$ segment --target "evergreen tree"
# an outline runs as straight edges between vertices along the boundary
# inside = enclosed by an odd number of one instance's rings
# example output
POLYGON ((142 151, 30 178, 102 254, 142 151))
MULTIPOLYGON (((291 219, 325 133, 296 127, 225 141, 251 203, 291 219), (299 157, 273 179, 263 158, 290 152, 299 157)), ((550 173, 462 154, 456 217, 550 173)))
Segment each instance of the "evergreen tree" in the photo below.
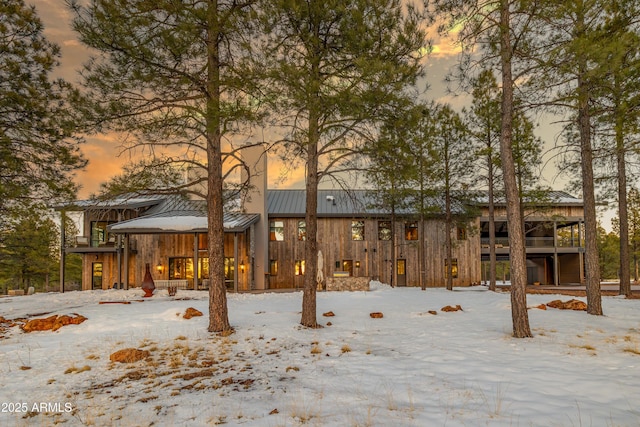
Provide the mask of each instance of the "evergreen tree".
POLYGON ((319 182, 337 172, 353 168, 353 154, 360 152, 363 144, 375 139, 373 125, 384 107, 403 95, 409 85, 413 85, 421 71, 420 54, 426 43, 419 14, 414 7, 398 0, 275 0, 266 5, 262 11, 265 39, 264 51, 271 92, 270 98, 281 115, 279 121, 285 129, 284 148, 289 162, 300 160, 304 162, 306 173, 306 214, 307 238, 305 242, 306 269, 302 308, 301 325, 317 328, 316 311, 317 234, 317 191, 319 182))
POLYGON ((429 146, 429 153, 432 159, 430 175, 436 192, 444 196, 445 234, 445 245, 446 255, 445 266, 447 270, 446 281, 446 289, 453 290, 453 245, 452 236, 456 223, 466 224, 464 212, 465 208, 471 205, 469 198, 469 189, 474 183, 475 176, 469 172, 475 159, 474 152, 470 150, 467 129, 459 115, 448 104, 434 107, 430 122, 434 128, 429 146))
POLYGON ((470 138, 474 145, 477 156, 481 187, 487 188, 488 213, 489 255, 489 289, 495 292, 497 276, 496 270, 497 266, 495 234, 495 196, 501 194, 500 177, 501 179, 500 169, 499 147, 501 123, 500 100, 501 92, 492 70, 484 70, 472 81, 472 104, 466 115, 467 125, 470 129, 470 138))
POLYGON ((133 1, 94 0, 86 7, 75 1, 70 5, 75 14, 74 27, 82 42, 98 53, 83 69, 84 84, 91 97, 94 131, 111 130, 124 133, 131 142, 130 148, 138 148, 149 155, 149 161, 140 163, 138 168, 143 175, 167 164, 176 164, 178 169, 195 171, 183 188, 201 189, 207 201, 210 286, 209 305, 209 332, 231 331, 228 317, 224 269, 223 181, 225 173, 222 157, 231 158, 235 155, 234 145, 224 145, 241 131, 241 126, 254 118, 259 103, 248 95, 252 87, 251 71, 242 66, 251 54, 251 13, 254 1, 239 2, 234 0, 191 2, 181 0, 133 1))
POLYGON ((531 337, 526 300, 527 271, 526 266, 525 238, 514 158, 513 122, 515 113, 514 96, 517 81, 528 78, 531 70, 533 40, 538 36, 536 28, 531 26, 532 18, 538 11, 537 3, 526 0, 436 0, 436 7, 445 20, 444 28, 456 29, 463 52, 459 73, 462 82, 467 81, 469 76, 473 76, 473 70, 478 64, 482 67, 494 66, 500 70, 501 81, 500 154, 502 167, 507 213, 511 267, 511 300, 513 331, 513 336, 519 338, 531 337))
POLYGON ((43 34, 43 26, 34 6, 28 6, 21 0, 3 0, 0 4, 0 214, 9 216, 8 209, 20 204, 28 206, 35 200, 44 199, 52 201, 67 200, 74 197, 76 188, 72 181, 74 171, 83 167, 85 163, 79 151, 80 139, 74 137, 76 119, 68 103, 77 99, 77 92, 64 80, 50 77, 57 67, 60 54, 58 46, 48 41, 43 34))
POLYGON ((38 290, 44 290, 52 278, 57 279, 59 252, 59 233, 57 225, 50 217, 44 206, 32 206, 22 209, 14 209, 11 215, 4 218, 0 235, 0 279, 7 284, 7 288, 24 289, 25 293, 31 285, 38 290))

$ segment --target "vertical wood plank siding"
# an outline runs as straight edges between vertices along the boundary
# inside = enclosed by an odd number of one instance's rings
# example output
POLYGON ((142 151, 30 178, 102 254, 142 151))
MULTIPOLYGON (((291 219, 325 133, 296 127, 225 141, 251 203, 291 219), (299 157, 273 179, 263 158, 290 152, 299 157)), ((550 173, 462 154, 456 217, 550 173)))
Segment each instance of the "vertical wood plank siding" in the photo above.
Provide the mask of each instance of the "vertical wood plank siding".
MULTIPOLYGON (((364 219, 365 227, 364 240, 354 241, 351 237, 352 218, 319 218, 318 223, 318 246, 324 255, 325 276, 331 276, 335 270, 342 270, 342 261, 347 260, 353 261, 353 277, 368 277, 389 284, 395 263, 392 259, 392 242, 378 240, 378 219, 364 219), (356 262, 360 262, 360 267, 356 267, 356 262)), ((270 288, 299 288, 303 286, 303 276, 295 276, 295 261, 304 259, 304 242, 297 240, 297 226, 299 218, 272 218, 271 220, 284 221, 284 241, 269 241, 269 259, 278 261, 278 274, 270 278, 270 288)), ((429 220, 425 222, 425 235, 420 237, 425 239, 426 283, 428 287, 440 287, 445 285, 445 224, 441 221, 429 220)), ((479 282, 481 277, 480 262, 480 240, 478 234, 471 231, 467 233, 467 239, 458 241, 456 230, 451 230, 454 240, 453 257, 457 259, 458 277, 454 279, 454 286, 465 286, 479 282)), ((407 286, 419 286, 418 241, 405 241, 404 221, 399 221, 395 225, 396 233, 397 259, 406 259, 406 276, 407 286)), ((479 220, 474 223, 476 229, 479 224, 479 220)))

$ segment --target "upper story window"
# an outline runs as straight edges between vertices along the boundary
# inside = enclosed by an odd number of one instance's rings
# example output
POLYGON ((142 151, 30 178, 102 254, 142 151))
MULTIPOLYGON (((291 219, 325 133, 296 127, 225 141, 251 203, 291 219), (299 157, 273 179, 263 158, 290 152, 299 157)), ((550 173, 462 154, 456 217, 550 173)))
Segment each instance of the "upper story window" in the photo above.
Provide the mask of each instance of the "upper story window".
POLYGON ((269 241, 284 241, 284 221, 277 220, 275 221, 270 221, 270 228, 269 241))
POLYGON ((405 240, 418 240, 418 226, 417 222, 406 222, 405 225, 405 240))
POLYGON ((385 241, 390 241, 391 239, 391 222, 389 221, 378 221, 378 240, 385 241))
POLYGON ((457 240, 466 240, 467 238, 467 232, 466 228, 462 227, 457 227, 457 240))
POLYGON ((299 221, 298 222, 298 226, 297 237, 299 241, 305 241, 306 239, 306 221, 302 220, 301 220, 299 221))
POLYGON ((352 220, 351 231, 351 236, 352 240, 364 240, 364 221, 360 221, 354 220, 353 222, 352 220))
POLYGON ((114 223, 114 221, 91 221, 91 234, 90 238, 92 247, 96 247, 110 243, 115 243, 115 236, 111 235, 107 232, 107 225, 114 223))

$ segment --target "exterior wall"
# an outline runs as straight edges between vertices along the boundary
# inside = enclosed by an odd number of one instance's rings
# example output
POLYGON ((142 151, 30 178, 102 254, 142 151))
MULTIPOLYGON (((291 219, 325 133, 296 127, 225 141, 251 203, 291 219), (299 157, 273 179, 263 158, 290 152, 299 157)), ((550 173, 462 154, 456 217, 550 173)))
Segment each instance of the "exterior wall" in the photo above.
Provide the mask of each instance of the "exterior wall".
MULTIPOLYGON (((364 240, 356 241, 352 240, 351 231, 352 218, 319 218, 318 223, 318 247, 323 252, 325 277, 331 277, 335 271, 343 271, 343 261, 348 260, 352 261, 354 277, 364 277, 390 283, 395 265, 393 258, 393 247, 391 241, 378 240, 378 219, 365 219, 364 240)), ((269 259, 278 261, 278 274, 270 277, 270 288, 303 288, 304 276, 295 276, 295 261, 304 259, 304 241, 297 240, 297 229, 299 218, 270 218, 284 222, 284 241, 269 241, 269 259)), ((446 285, 445 270, 445 234, 443 221, 435 220, 426 220, 424 226, 426 271, 425 276, 426 287, 441 287, 446 285)), ((454 286, 467 286, 473 283, 479 283, 481 278, 480 261, 480 239, 478 234, 471 231, 467 231, 467 239, 458 241, 454 230, 453 235, 453 257, 457 259, 458 277, 453 280, 454 286)), ((405 220, 395 223, 396 259, 404 260, 406 264, 406 286, 420 286, 418 254, 419 240, 409 241, 405 239, 405 220)))
MULTIPOLYGON (((169 279, 169 258, 194 258, 194 242, 195 234, 146 234, 131 236, 132 245, 136 250, 129 253, 129 287, 139 287, 144 277, 146 263, 150 264, 152 277, 156 279, 169 279), (157 265, 162 266, 162 272, 158 272, 157 265)), ((111 288, 118 282, 117 253, 92 253, 83 254, 83 279, 82 290, 88 290, 92 288, 92 263, 97 262, 103 262, 103 289, 111 288)), ((238 233, 238 255, 237 266, 244 265, 244 268, 238 267, 238 290, 250 290, 249 278, 251 269, 248 253, 248 233, 238 233)), ((225 233, 225 257, 234 257, 234 233, 225 233)), ((208 258, 208 253, 205 246, 201 244, 198 253, 199 259, 208 258)), ((206 243, 206 235, 202 235, 201 242, 206 243)), ((121 274, 125 274, 124 265, 121 274)), ((124 254, 122 258, 124 264, 124 254)), ((193 287, 192 282, 189 287, 193 287)), ((123 276, 122 283, 125 281, 123 276)))

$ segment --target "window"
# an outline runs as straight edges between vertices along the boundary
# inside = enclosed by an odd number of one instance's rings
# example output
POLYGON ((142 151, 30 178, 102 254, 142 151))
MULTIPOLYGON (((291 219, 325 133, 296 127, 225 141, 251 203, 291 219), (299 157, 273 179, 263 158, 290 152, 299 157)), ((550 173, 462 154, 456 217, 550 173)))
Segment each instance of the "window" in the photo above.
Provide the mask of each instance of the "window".
MULTIPOLYGON (((168 279, 187 279, 190 287, 192 286, 194 281, 194 269, 193 258, 189 257, 173 257, 168 260, 169 271, 168 274, 168 279)), ((198 261, 198 279, 209 279, 209 258, 205 252, 199 252, 198 261)), ((225 275, 226 273, 226 258, 225 260, 225 275)))
POLYGON ((298 233, 297 237, 299 241, 305 241, 306 239, 306 223, 304 220, 300 220, 299 222, 298 220, 298 233))
POLYGON ((103 262, 93 262, 92 265, 92 289, 103 289, 103 262))
POLYGON ((100 221, 92 221, 91 224, 91 246, 96 247, 110 243, 114 243, 115 241, 114 237, 109 235, 107 231, 107 226, 114 222, 100 221))
POLYGON ((270 260, 269 269, 269 274, 272 276, 276 276, 278 272, 278 261, 276 260, 270 260))
POLYGON ((343 260, 342 265, 342 271, 344 271, 349 272, 349 276, 353 276, 353 261, 351 260, 343 260))
POLYGON ((304 275, 305 269, 305 260, 296 260, 295 263, 295 275, 298 276, 304 275))
POLYGON ((462 227, 457 227, 457 240, 466 240, 467 238, 467 232, 466 228, 462 227))
POLYGON ((283 241, 284 239, 284 221, 271 221, 270 224, 270 241, 283 241))
MULTIPOLYGON (((458 269, 457 258, 453 258, 452 261, 451 268, 452 278, 458 278, 458 269)), ((449 273, 449 264, 445 258, 445 277, 448 277, 449 273)))
POLYGON ((418 226, 417 222, 406 222, 405 225, 405 240, 418 240, 418 226))
POLYGON ((360 241, 364 240, 364 221, 354 221, 356 220, 352 221, 351 230, 351 234, 352 240, 360 241))
POLYGON ((389 221, 378 221, 378 240, 385 241, 390 241, 391 239, 391 222, 389 221))
POLYGON ((182 258, 169 258, 169 279, 193 279, 193 258, 180 257, 182 258))
POLYGON ((227 290, 234 290, 235 272, 235 263, 233 257, 224 257, 224 267, 225 283, 227 290))
POLYGON ((206 250, 208 247, 208 235, 205 233, 200 233, 196 236, 198 236, 198 250, 206 250))

